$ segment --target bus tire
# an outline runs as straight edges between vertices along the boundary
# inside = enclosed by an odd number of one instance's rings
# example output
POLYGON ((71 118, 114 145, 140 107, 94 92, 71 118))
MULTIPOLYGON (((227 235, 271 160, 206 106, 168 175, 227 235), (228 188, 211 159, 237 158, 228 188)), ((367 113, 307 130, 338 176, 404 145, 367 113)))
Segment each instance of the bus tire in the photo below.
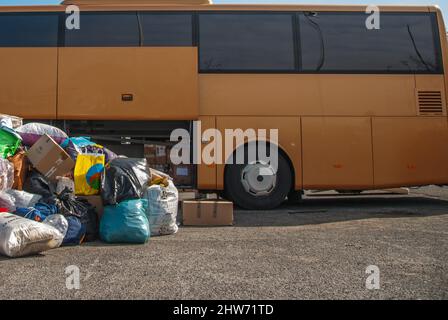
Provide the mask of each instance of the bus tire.
POLYGON ((257 194, 260 189, 253 191, 258 188, 257 181, 261 184, 264 182, 263 179, 271 179, 268 177, 256 176, 256 182, 253 178, 251 183, 255 184, 255 188, 248 183, 248 176, 254 176, 253 171, 256 165, 242 164, 228 164, 225 171, 225 190, 227 197, 231 200, 238 206, 244 209, 251 210, 266 210, 276 208, 285 201, 288 194, 290 192, 293 181, 293 175, 289 163, 283 154, 279 151, 278 162, 278 168, 275 180, 275 184, 269 187, 269 192, 263 191, 257 194))

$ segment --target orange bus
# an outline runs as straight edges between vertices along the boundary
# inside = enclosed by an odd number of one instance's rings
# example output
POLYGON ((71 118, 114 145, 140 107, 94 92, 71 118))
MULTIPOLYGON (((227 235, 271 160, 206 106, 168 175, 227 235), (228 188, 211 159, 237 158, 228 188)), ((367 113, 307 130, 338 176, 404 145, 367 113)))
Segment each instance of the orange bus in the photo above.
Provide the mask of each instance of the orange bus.
MULTIPOLYGON (((213 128, 223 132, 227 129, 278 129, 278 170, 270 177, 256 175, 257 163, 196 165, 194 188, 221 192, 243 208, 267 209, 277 206, 288 197, 293 199, 300 190, 313 189, 360 190, 448 183, 448 128, 447 109, 448 77, 443 68, 448 62, 446 30, 440 8, 433 6, 379 6, 380 28, 366 28, 366 6, 302 5, 215 5, 196 0, 145 1, 75 0, 52 6, 0 6, 0 113, 18 115, 29 121, 40 120, 61 127, 71 135, 93 135, 125 149, 128 156, 141 156, 144 141, 167 141, 173 129, 182 128, 192 131, 193 121, 201 121, 201 131, 213 128), (68 29, 66 7, 72 3, 80 6, 80 29, 68 29)), ((250 142, 246 138, 236 149, 250 142)))

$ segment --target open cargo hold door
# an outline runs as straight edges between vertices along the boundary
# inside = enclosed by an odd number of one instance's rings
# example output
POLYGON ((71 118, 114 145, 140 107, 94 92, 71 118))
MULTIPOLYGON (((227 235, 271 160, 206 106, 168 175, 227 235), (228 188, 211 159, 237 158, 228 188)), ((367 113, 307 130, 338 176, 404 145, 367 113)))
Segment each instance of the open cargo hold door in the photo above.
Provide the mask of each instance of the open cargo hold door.
POLYGON ((197 48, 191 47, 64 47, 59 50, 58 119, 123 120, 186 120, 195 119, 199 116, 198 95, 197 48))

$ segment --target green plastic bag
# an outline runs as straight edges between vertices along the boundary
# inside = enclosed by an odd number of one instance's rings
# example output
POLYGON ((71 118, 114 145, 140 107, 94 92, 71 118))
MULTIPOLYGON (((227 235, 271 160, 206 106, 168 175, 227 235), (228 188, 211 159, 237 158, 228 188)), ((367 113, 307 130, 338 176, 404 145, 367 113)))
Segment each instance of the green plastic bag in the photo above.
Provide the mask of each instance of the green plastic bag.
POLYGON ((15 154, 21 143, 21 139, 19 135, 13 130, 9 128, 5 127, 0 127, 0 157, 4 158, 5 159, 10 156, 12 156, 15 154))

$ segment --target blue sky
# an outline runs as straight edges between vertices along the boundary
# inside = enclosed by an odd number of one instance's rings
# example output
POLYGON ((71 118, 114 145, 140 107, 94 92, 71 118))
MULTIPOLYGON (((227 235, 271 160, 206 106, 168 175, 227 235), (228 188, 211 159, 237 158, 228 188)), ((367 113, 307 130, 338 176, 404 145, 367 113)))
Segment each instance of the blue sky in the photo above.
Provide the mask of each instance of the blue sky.
MULTIPOLYGON (((381 0, 377 1, 367 0, 361 1, 363 0, 306 0, 302 1, 298 0, 214 0, 215 3, 295 3, 318 4, 318 3, 325 4, 394 4, 421 4, 425 5, 430 4, 435 4, 439 5, 442 9, 444 13, 445 22, 448 22, 448 0, 381 0)), ((61 2, 61 0, 0 0, 0 5, 25 5, 48 4, 57 4, 61 2)))

